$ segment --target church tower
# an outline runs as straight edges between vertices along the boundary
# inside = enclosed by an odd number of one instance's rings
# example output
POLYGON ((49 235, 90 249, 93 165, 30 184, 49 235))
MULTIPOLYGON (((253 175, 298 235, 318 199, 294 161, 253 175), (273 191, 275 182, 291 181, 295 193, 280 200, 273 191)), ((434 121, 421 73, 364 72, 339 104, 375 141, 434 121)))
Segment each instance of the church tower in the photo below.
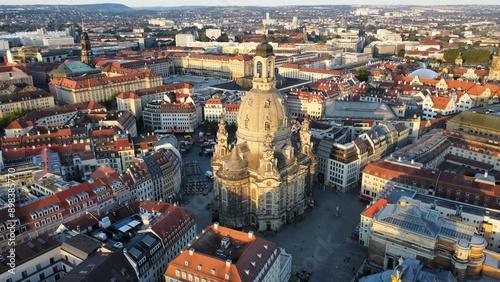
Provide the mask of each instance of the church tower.
POLYGON ((231 151, 228 147, 224 122, 219 123, 218 140, 212 160, 212 166, 214 173, 214 187, 215 191, 214 206, 218 213, 221 224, 231 228, 240 228, 251 225, 259 230, 278 230, 282 225, 293 221, 302 216, 305 210, 312 201, 312 183, 316 162, 310 148, 310 137, 307 125, 301 136, 300 146, 297 150, 291 143, 292 130, 285 98, 276 90, 275 59, 272 46, 264 40, 256 49, 253 65, 253 87, 242 100, 238 116, 237 142, 231 151))
POLYGON ((463 61, 462 54, 461 51, 455 60, 455 65, 459 66, 457 67, 462 67, 463 65, 463 61))
POLYGON ((493 55, 493 56, 489 72, 488 76, 488 80, 495 81, 500 81, 500 47, 497 47, 497 49, 493 55))
POLYGON ((82 62, 88 65, 93 68, 95 68, 95 64, 92 50, 91 49, 91 45, 90 40, 88 34, 85 30, 82 22, 82 33, 80 37, 81 41, 81 62, 82 62))

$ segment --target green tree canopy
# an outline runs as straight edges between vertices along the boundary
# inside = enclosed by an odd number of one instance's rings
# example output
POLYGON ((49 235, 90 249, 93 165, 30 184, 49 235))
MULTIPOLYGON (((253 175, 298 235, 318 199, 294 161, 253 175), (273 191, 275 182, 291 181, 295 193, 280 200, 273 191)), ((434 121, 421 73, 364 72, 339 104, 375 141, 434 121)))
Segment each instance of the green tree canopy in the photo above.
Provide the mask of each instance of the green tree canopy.
POLYGON ((211 39, 207 37, 205 33, 201 33, 199 36, 199 41, 204 42, 209 42, 210 40, 211 39))
POLYGON ((444 52, 443 57, 444 61, 445 59, 446 64, 451 65, 455 63, 455 59, 457 58, 460 53, 460 50, 458 49, 448 49, 444 52))
POLYGON ((219 42, 229 42, 229 38, 228 38, 227 34, 221 34, 217 39, 216 41, 219 42))
POLYGON ((218 129, 218 123, 217 121, 213 121, 205 120, 201 125, 201 129, 203 132, 208 133, 211 135, 215 135, 218 129))
POLYGON ((234 123, 230 123, 226 125, 226 129, 228 133, 229 138, 230 137, 234 137, 237 130, 237 125, 234 123))
POLYGON ((355 77, 360 81, 366 81, 368 80, 369 72, 366 68, 359 68, 356 70, 355 77))
POLYGON ((462 56, 463 56, 464 62, 466 64, 487 64, 489 63, 491 54, 489 50, 483 50, 469 49, 464 52, 462 56))
POLYGON ((34 110, 32 109, 27 109, 29 110, 23 109, 17 109, 12 112, 4 114, 2 118, 0 118, 0 130, 2 130, 6 128, 10 123, 23 116, 32 111, 34 110))
POLYGON ((400 49, 397 54, 398 57, 403 58, 405 57, 405 49, 403 48, 404 49, 400 49))
POLYGON ((413 34, 409 34, 408 40, 411 41, 418 41, 418 37, 417 39, 416 34, 412 33, 413 34))
POLYGON ((234 41, 240 43, 244 42, 243 41, 243 36, 239 35, 236 35, 234 41))

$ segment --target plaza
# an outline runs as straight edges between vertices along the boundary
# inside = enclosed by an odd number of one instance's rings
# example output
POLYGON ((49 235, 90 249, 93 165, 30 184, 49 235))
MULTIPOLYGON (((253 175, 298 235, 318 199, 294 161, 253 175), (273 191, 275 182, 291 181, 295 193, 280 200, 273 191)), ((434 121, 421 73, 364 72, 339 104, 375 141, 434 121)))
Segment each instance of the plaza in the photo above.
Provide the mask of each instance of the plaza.
MULTIPOLYGON (((312 272, 309 281, 351 281, 366 256, 368 250, 358 245, 356 240, 349 238, 360 221, 360 214, 367 205, 358 200, 359 193, 356 189, 344 194, 335 192, 330 188, 315 184, 315 207, 306 211, 305 215, 301 220, 285 226, 277 233, 255 233, 275 242, 293 256, 292 274, 301 271, 312 272), (335 215, 338 206, 340 216, 335 215)), ((211 189, 208 194, 199 193, 183 196, 183 206, 193 211, 196 216, 198 232, 210 225, 212 221, 212 212, 206 208, 213 202, 213 190, 211 189)), ((188 163, 192 171, 203 171, 211 170, 210 163, 210 157, 198 155, 198 150, 192 149, 183 159, 184 164, 188 163), (192 169, 192 163, 196 162, 197 168, 192 169)), ((198 181, 213 181, 202 173, 198 175, 194 173, 185 176, 184 183, 198 181)))

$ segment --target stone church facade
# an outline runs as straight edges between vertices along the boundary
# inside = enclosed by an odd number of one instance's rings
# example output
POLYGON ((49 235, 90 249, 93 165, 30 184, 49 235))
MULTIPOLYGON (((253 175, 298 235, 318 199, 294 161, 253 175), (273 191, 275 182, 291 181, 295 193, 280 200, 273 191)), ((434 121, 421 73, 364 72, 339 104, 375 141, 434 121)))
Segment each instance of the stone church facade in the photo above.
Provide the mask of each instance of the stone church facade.
POLYGON ((303 215, 306 208, 312 204, 313 188, 313 177, 316 167, 316 161, 311 150, 309 127, 307 120, 303 123, 298 149, 293 146, 291 141, 292 129, 285 98, 276 90, 275 65, 275 58, 271 44, 264 42, 257 46, 253 64, 253 89, 243 98, 237 118, 238 129, 236 134, 237 142, 231 151, 227 141, 227 133, 223 119, 221 118, 217 135, 218 140, 212 160, 215 193, 214 206, 218 213, 220 224, 237 229, 247 226, 252 226, 259 230, 279 230, 283 224, 292 222, 303 215))

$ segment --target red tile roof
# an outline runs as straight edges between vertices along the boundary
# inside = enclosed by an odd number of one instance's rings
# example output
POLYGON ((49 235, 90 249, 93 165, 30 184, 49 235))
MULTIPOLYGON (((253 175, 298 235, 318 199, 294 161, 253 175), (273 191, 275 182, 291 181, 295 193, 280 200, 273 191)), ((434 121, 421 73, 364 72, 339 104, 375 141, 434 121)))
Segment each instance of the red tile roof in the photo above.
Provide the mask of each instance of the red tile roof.
POLYGON ((431 95, 431 99, 433 103, 433 105, 432 107, 436 109, 445 110, 450 102, 452 102, 451 98, 432 96, 431 95))
POLYGON ((263 239, 254 235, 250 237, 247 233, 219 226, 216 229, 213 224, 205 230, 192 244, 190 248, 194 249, 194 252, 185 251, 178 255, 174 260, 170 262, 165 274, 170 277, 176 277, 176 270, 182 271, 214 281, 232 281, 236 282, 243 281, 254 281, 269 260, 273 264, 280 253, 275 243, 263 239), (231 263, 226 262, 226 260, 216 256, 215 253, 223 237, 229 237, 233 244, 241 246, 228 255, 227 259, 231 259, 231 263))
POLYGON ((226 107, 226 111, 231 112, 238 112, 240 107, 240 104, 227 104, 226 107))
POLYGON ((120 99, 140 99, 140 96, 139 96, 133 92, 122 92, 115 98, 120 99))
POLYGON ((389 202, 385 199, 379 199, 378 201, 373 204, 364 211, 362 213, 363 216, 367 216, 368 217, 373 218, 376 213, 389 202))

